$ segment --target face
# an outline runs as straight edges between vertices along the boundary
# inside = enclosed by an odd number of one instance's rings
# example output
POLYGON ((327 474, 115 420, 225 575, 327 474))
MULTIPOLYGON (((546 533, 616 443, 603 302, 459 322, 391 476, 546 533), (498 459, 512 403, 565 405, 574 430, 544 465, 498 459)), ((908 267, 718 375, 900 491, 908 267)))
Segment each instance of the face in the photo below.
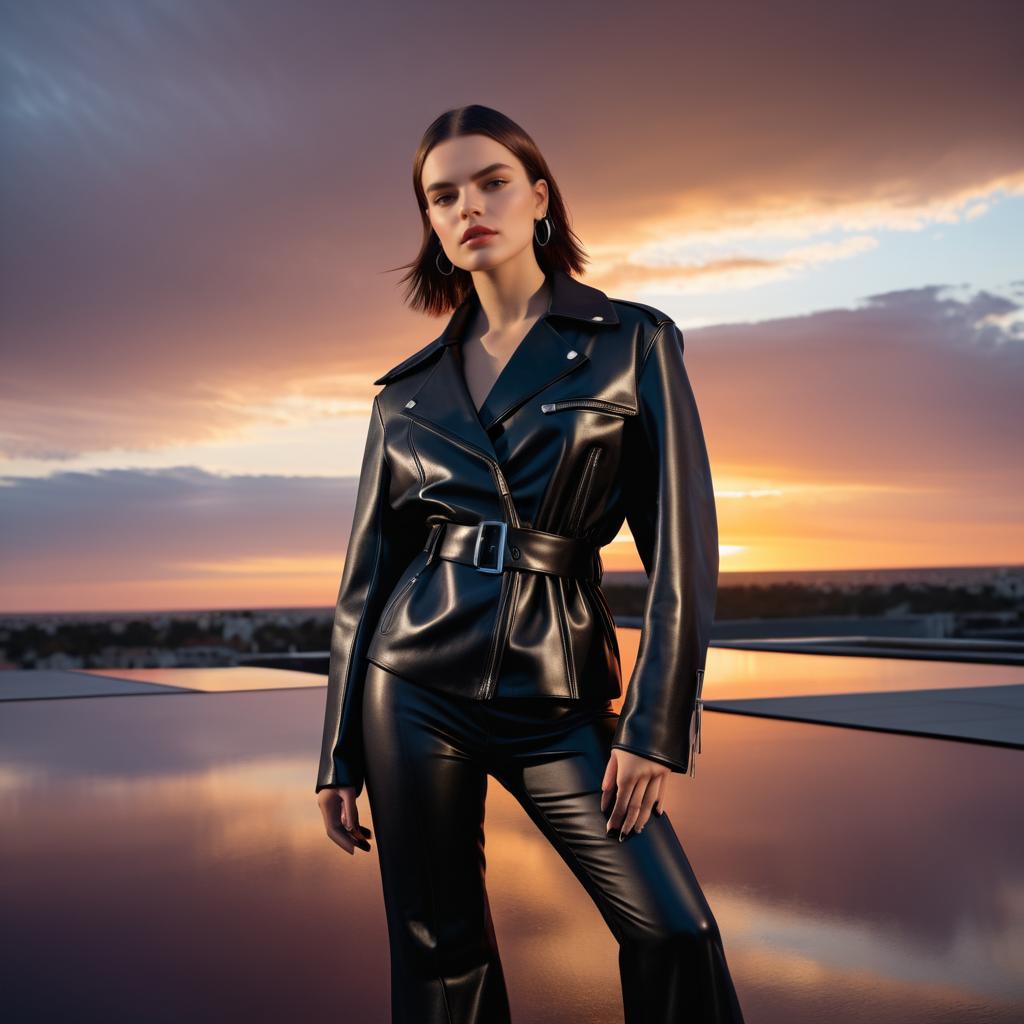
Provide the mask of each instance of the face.
POLYGON ((548 185, 542 178, 532 185, 522 164, 509 149, 487 136, 475 134, 447 140, 433 147, 423 164, 421 184, 427 199, 427 214, 446 255, 454 265, 469 272, 490 269, 532 248, 536 221, 547 213, 548 185), (464 233, 473 226, 488 228, 492 232, 464 242, 464 233))

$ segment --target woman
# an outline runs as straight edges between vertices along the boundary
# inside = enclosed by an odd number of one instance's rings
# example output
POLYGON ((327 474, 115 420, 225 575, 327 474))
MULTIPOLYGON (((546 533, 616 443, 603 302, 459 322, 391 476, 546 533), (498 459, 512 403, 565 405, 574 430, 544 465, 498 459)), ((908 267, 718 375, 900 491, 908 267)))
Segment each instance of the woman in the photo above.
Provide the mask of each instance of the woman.
POLYGON ((570 276, 585 263, 551 172, 529 135, 499 112, 476 105, 447 112, 428 128, 414 160, 414 186, 424 226, 423 246, 406 279, 416 308, 452 315, 440 336, 378 378, 347 553, 334 621, 322 753, 316 789, 328 836, 349 853, 370 847, 355 804, 365 782, 376 828, 390 939, 393 1022, 499 1024, 511 1018, 484 882, 484 799, 489 774, 513 794, 589 892, 617 941, 626 1024, 742 1021, 717 925, 662 804, 669 773, 692 771, 699 746, 701 686, 717 588, 718 536, 711 477, 698 413, 683 363, 683 338, 672 318, 649 306, 610 298, 570 276), (610 704, 622 691, 619 649, 601 583, 600 547, 614 538, 627 519, 649 577, 641 645, 621 715, 610 704))

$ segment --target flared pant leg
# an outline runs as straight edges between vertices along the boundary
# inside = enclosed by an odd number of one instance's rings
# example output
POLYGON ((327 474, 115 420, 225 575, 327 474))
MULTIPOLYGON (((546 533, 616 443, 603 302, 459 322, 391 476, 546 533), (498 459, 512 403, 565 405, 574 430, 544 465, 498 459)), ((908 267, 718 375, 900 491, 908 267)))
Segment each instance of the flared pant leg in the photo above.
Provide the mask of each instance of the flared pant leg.
POLYGON ((385 901, 391 956, 391 1024, 511 1024, 509 1002, 485 885, 484 814, 488 778, 485 764, 470 749, 474 723, 459 713, 461 705, 368 663, 364 689, 363 716, 367 795, 371 806, 385 901))
POLYGON ((505 758, 494 775, 514 795, 586 889, 619 944, 618 954, 625 1024, 742 1024, 743 1016, 727 962, 720 929, 667 813, 652 815, 642 831, 619 841, 617 829, 607 833, 607 814, 601 810, 601 788, 618 716, 612 711, 573 728, 548 751, 505 758))
POLYGON ((368 668, 363 706, 368 795, 372 809, 387 910, 391 952, 392 1024, 508 1024, 509 1004, 486 891, 483 822, 488 773, 494 776, 519 802, 586 889, 618 943, 625 1024, 742 1024, 743 1019, 716 921, 667 814, 652 816, 643 831, 619 842, 617 832, 607 833, 600 789, 617 720, 609 704, 587 708, 575 702, 520 700, 475 701, 443 694, 404 680, 371 663, 368 668))

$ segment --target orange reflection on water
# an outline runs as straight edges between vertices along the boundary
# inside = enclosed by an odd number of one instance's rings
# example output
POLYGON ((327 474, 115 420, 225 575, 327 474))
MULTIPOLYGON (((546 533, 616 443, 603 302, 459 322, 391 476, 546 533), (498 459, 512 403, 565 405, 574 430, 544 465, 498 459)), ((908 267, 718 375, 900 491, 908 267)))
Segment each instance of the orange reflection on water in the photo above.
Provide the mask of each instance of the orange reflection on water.
MULTIPOLYGON (((313 792, 323 712, 323 689, 305 689, 7 702, 1 715, 0 857, 9 943, 4 972, 5 1007, 13 1019, 312 1020, 388 1021, 388 942, 375 848, 350 858, 326 839, 313 792)), ((670 776, 667 810, 721 926, 730 966, 748 1021, 900 1023, 937 1018, 1012 1021, 1021 1005, 1024 846, 1016 806, 1018 757, 1013 750, 708 711, 696 777, 670 776)), ((491 903, 516 1020, 622 1022, 616 945, 587 892, 510 795, 492 781, 487 810, 487 863, 491 903)), ((909 672, 974 673, 977 667, 901 662, 712 650, 715 680, 752 686, 754 660, 773 662, 767 675, 810 686, 830 668, 859 686, 877 668, 884 682, 909 672)), ((638 632, 619 631, 627 679, 638 632)), ((374 828, 366 793, 360 799, 361 822, 374 828)))

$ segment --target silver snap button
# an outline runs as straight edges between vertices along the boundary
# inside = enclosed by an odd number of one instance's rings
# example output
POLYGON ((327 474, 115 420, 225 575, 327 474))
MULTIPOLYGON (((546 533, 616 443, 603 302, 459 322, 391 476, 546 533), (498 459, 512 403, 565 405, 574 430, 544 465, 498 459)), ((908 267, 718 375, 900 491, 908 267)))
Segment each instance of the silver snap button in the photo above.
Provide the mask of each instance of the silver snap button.
POLYGON ((578 353, 576 350, 572 350, 568 352, 566 358, 571 360, 577 357, 578 353))
POLYGON ((603 321, 605 317, 598 315, 592 316, 592 320, 597 321, 603 321))
POLYGON ((412 408, 416 405, 416 401, 414 400, 410 400, 406 403, 405 408, 412 408))

